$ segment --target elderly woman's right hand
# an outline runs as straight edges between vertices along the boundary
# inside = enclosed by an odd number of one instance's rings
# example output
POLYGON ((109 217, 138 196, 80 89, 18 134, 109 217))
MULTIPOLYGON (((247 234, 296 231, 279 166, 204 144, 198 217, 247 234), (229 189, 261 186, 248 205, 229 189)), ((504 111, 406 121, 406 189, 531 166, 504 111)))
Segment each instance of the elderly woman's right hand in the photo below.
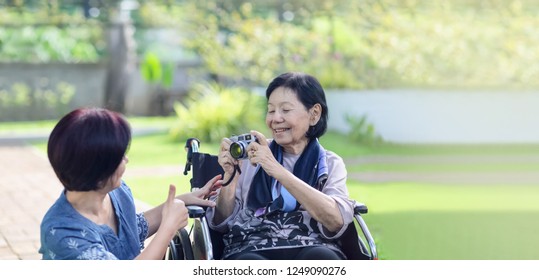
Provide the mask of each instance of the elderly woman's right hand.
POLYGON ((226 175, 229 175, 228 177, 233 175, 235 171, 235 167, 234 166, 238 164, 238 160, 234 159, 231 155, 229 151, 230 146, 233 142, 231 140, 227 138, 223 138, 221 142, 220 149, 220 151, 218 155, 218 161, 220 165, 223 169, 226 175))

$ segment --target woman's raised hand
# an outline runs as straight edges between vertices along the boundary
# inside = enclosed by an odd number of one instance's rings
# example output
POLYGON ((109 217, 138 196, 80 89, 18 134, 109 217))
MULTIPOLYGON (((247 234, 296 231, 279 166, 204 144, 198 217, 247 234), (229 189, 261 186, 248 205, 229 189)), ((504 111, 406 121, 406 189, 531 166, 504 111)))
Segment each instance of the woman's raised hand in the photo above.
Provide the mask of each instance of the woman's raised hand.
POLYGON ((177 230, 186 226, 188 222, 188 211, 185 205, 184 201, 176 198, 176 186, 171 184, 169 187, 169 191, 167 199, 163 205, 161 222, 160 229, 164 227, 165 230, 175 233, 177 230))
POLYGON ((227 176, 224 177, 232 176, 234 174, 235 170, 235 165, 239 164, 238 163, 238 160, 234 159, 230 153, 230 146, 233 142, 231 140, 227 138, 223 138, 221 142, 220 149, 220 151, 218 155, 218 161, 227 176))

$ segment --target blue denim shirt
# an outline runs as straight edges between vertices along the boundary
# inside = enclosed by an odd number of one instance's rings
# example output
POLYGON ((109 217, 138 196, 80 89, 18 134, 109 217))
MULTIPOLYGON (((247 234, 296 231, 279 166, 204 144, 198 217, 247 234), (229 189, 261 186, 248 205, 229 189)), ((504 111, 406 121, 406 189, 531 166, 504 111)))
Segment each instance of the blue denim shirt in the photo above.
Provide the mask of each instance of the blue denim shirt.
POLYGON ((67 200, 64 191, 43 218, 41 225, 41 247, 39 251, 44 260, 78 259, 82 260, 127 259, 134 259, 144 247, 144 242, 148 234, 148 225, 147 221, 142 213, 137 214, 132 194, 128 186, 123 181, 121 186, 109 193, 118 223, 118 235, 108 225, 98 225, 78 213, 67 200))

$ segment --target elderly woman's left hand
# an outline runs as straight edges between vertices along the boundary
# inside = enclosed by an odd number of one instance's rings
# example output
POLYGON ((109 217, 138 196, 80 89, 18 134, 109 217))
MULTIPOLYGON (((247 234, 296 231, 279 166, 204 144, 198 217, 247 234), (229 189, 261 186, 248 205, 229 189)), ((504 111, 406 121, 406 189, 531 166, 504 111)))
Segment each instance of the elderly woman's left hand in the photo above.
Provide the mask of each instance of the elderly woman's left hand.
POLYGON ((254 135, 258 141, 250 143, 247 147, 249 161, 254 165, 258 164, 265 170, 268 175, 272 177, 283 168, 281 164, 276 160, 271 151, 269 147, 268 141, 265 136, 261 133, 253 130, 250 134, 254 135))

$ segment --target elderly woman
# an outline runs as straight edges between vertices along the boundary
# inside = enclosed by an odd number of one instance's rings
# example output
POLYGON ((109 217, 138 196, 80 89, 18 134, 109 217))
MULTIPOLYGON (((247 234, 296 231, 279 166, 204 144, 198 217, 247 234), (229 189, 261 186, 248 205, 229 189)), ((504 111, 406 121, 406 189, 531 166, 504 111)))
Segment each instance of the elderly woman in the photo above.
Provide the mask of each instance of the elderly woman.
POLYGON ((220 189, 211 199, 216 201, 216 208, 207 210, 207 215, 211 228, 224 233, 225 249, 223 255, 224 259, 345 259, 344 253, 331 241, 339 238, 353 220, 353 201, 349 199, 346 184, 347 172, 342 158, 321 146, 318 140, 327 130, 328 111, 324 90, 315 77, 302 73, 285 73, 275 78, 266 89, 267 105, 266 124, 271 131, 273 140, 268 140, 261 132, 251 131, 251 135, 258 140, 246 146, 247 160, 242 161, 232 156, 230 152, 231 140, 225 137, 220 144, 219 163, 225 171, 223 181, 230 181, 229 185, 220 189))

